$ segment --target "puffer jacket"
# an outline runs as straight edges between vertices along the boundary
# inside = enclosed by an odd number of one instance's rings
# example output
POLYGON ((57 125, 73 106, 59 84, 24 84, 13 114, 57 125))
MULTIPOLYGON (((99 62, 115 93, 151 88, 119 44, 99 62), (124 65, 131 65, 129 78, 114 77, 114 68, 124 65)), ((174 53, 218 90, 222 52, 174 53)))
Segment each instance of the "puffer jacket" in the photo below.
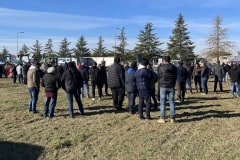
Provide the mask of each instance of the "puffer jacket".
POLYGON ((61 86, 61 80, 53 73, 47 73, 43 76, 42 83, 42 87, 45 87, 45 92, 57 92, 58 90, 61 86))
POLYGON ((125 86, 125 81, 124 81, 125 79, 124 68, 119 64, 115 62, 109 69, 108 72, 108 87, 111 88, 120 88, 125 86))
POLYGON ((172 65, 174 64, 168 63, 170 64, 161 64, 158 68, 158 82, 160 87, 172 88, 175 87, 177 76, 177 70, 176 66, 172 65))
POLYGON ((144 67, 145 66, 139 65, 139 67, 135 74, 136 80, 137 89, 140 90, 150 90, 151 85, 151 81, 153 77, 152 76, 149 70, 144 67))

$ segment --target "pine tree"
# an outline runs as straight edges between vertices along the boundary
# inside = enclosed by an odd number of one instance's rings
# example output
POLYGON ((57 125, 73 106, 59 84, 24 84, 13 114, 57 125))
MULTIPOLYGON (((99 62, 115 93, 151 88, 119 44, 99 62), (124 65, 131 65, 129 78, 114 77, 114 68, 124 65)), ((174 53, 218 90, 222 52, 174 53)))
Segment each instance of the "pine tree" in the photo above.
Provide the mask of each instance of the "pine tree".
POLYGON ((42 47, 37 39, 36 42, 31 49, 32 51, 30 52, 34 55, 32 57, 34 61, 39 62, 41 61, 42 57, 41 53, 42 49, 42 47))
POLYGON ((29 60, 29 50, 30 50, 27 46, 25 43, 20 50, 19 53, 20 58, 19 56, 21 62, 23 56, 27 56, 28 58, 28 62, 29 60))
POLYGON ((233 47, 234 47, 233 42, 228 41, 227 38, 227 28, 223 28, 221 27, 222 23, 222 19, 218 16, 213 20, 213 30, 206 42, 207 46, 208 44, 207 52, 210 57, 215 58, 219 61, 219 57, 222 56, 228 56, 232 54, 230 52, 233 47))
POLYGON ((97 47, 98 48, 93 49, 92 54, 93 52, 92 56, 103 56, 101 57, 105 56, 105 55, 107 51, 105 47, 103 45, 104 40, 103 39, 101 35, 98 40, 97 47))
POLYGON ((48 39, 47 43, 45 44, 44 51, 44 58, 47 57, 54 57, 54 52, 52 48, 53 48, 53 43, 52 39, 48 39))
POLYGON ((76 55, 74 55, 79 61, 79 57, 89 57, 91 54, 89 48, 87 48, 87 43, 84 38, 84 36, 81 36, 78 40, 74 49, 74 54, 76 55))
POLYGON ((149 59, 153 58, 155 56, 160 56, 162 54, 162 50, 158 48, 162 43, 160 43, 159 38, 157 38, 155 33, 151 33, 154 31, 152 23, 147 23, 144 28, 144 30, 141 30, 139 35, 138 38, 138 42, 139 42, 134 49, 134 52, 142 55, 142 57, 149 59))
POLYGON ((171 42, 167 43, 168 49, 168 55, 173 59, 179 59, 183 61, 189 61, 193 60, 195 56, 194 55, 193 50, 195 47, 190 39, 189 34, 187 31, 186 25, 182 14, 179 14, 177 21, 175 21, 175 27, 172 32, 173 35, 170 37, 170 41, 171 42))
POLYGON ((126 40, 127 40, 125 31, 125 27, 122 27, 121 29, 120 36, 119 34, 116 38, 116 40, 120 41, 119 46, 115 46, 113 47, 116 52, 116 54, 123 56, 126 54, 126 49, 125 51, 127 44, 126 40))
POLYGON ((60 49, 58 55, 61 57, 71 57, 71 50, 69 48, 70 42, 68 42, 67 38, 65 38, 61 41, 60 45, 60 49))
POLYGON ((6 57, 9 53, 9 52, 5 46, 4 45, 2 52, 0 54, 0 61, 5 61, 6 57))

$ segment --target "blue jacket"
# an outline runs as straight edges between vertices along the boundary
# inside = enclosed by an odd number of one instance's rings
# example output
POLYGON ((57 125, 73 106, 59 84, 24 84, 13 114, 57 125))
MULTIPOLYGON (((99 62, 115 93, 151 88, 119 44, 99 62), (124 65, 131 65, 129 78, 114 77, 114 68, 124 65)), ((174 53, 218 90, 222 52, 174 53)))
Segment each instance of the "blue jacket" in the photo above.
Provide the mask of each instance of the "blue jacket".
POLYGON ((136 80, 135 75, 136 69, 134 68, 128 68, 128 69, 125 73, 125 90, 128 92, 132 92, 136 93, 137 91, 136 80))
POLYGON ((140 90, 150 90, 151 81, 152 77, 150 71, 145 68, 145 67, 140 65, 138 70, 137 70, 135 74, 136 80, 137 89, 140 90))

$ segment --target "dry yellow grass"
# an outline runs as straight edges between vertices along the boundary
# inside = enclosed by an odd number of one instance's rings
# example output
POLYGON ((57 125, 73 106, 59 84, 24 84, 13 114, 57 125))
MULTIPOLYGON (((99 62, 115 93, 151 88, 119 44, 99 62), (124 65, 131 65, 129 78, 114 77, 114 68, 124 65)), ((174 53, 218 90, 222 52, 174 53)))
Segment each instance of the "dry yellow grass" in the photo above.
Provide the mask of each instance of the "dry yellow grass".
MULTIPOLYGON (((191 95, 187 95, 186 102, 180 105, 176 104, 176 109, 178 123, 172 124, 168 122, 164 124, 158 124, 159 111, 151 112, 153 120, 149 121, 142 121, 138 119, 138 115, 130 115, 127 110, 117 113, 113 110, 111 97, 104 97, 102 101, 94 101, 84 98, 83 103, 85 108, 86 116, 77 116, 73 119, 69 118, 66 96, 62 89, 59 92, 59 97, 55 112, 55 116, 53 120, 49 120, 41 116, 43 109, 43 87, 41 90, 37 107, 38 113, 34 115, 28 112, 27 106, 28 102, 28 93, 26 90, 26 86, 18 84, 12 84, 11 79, 0 79, 0 148, 0 159, 62 159, 66 160, 79 159, 98 159, 103 160, 107 159, 126 160, 146 159, 167 160, 181 160, 185 159, 194 160, 194 159, 201 160, 240 159, 240 98, 232 99, 229 93, 229 83, 224 83, 224 89, 228 91, 220 94, 213 93, 212 84, 214 82, 209 82, 210 92, 208 96, 204 96, 198 93, 191 95)), ((74 103, 75 112, 79 112, 75 104, 74 103)), ((126 97, 124 104, 126 109, 126 97)), ((169 109, 166 114, 169 115, 169 109)))

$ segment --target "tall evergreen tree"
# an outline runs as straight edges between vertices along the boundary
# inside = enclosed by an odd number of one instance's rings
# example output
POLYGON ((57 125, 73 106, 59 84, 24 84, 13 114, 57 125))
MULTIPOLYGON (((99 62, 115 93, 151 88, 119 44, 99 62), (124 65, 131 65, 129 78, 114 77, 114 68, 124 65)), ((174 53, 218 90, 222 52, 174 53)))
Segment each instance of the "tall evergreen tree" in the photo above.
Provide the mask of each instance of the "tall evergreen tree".
POLYGON ((26 44, 23 44, 22 48, 20 49, 19 54, 20 58, 19 56, 21 62, 23 56, 27 56, 29 61, 29 50, 30 50, 27 46, 26 44))
POLYGON ((172 31, 172 35, 173 34, 170 38, 170 40, 168 44, 167 42, 168 50, 168 55, 173 59, 179 59, 184 61, 188 61, 193 60, 195 56, 194 55, 193 50, 195 47, 190 39, 189 34, 189 32, 187 32, 187 28, 182 14, 179 14, 178 18, 175 22, 175 27, 172 31))
POLYGON ((92 56, 105 56, 107 52, 106 47, 103 46, 103 43, 104 41, 101 35, 98 40, 97 47, 98 48, 93 49, 92 54, 93 52, 92 56))
POLYGON ((53 47, 53 43, 52 39, 48 39, 47 43, 45 44, 44 51, 44 57, 53 57, 54 55, 53 47))
POLYGON ((0 54, 0 61, 5 61, 6 57, 9 53, 8 49, 4 46, 2 52, 0 54))
POLYGON ((119 34, 116 38, 115 36, 116 40, 120 41, 119 45, 117 47, 117 45, 113 47, 116 52, 116 54, 118 54, 122 56, 126 54, 126 48, 127 44, 126 40, 127 40, 125 31, 125 27, 122 27, 121 29, 120 36, 119 34))
POLYGON ((61 57, 71 57, 71 50, 69 48, 70 42, 68 42, 67 38, 65 38, 61 41, 60 45, 60 49, 58 55, 61 57))
POLYGON ((42 58, 41 51, 42 51, 42 47, 37 39, 36 41, 32 48, 31 49, 32 51, 30 52, 34 55, 32 57, 34 61, 40 62, 42 58))
POLYGON ((141 30, 139 35, 138 38, 138 42, 140 43, 137 43, 135 49, 134 47, 134 52, 138 54, 141 54, 144 58, 151 59, 152 57, 161 55, 162 51, 162 50, 158 48, 162 43, 160 43, 159 39, 153 31, 154 31, 152 23, 147 23, 144 28, 144 30, 141 30))
POLYGON ((74 49, 74 55, 79 61, 79 57, 89 57, 91 54, 89 48, 87 48, 87 43, 84 38, 84 36, 81 36, 78 40, 74 49))
POLYGON ((215 58, 219 61, 219 57, 222 56, 227 56, 231 55, 230 51, 234 48, 233 42, 228 41, 228 37, 227 33, 228 29, 226 28, 222 28, 222 20, 218 15, 213 21, 213 25, 212 32, 208 38, 206 42, 207 46, 208 44, 207 52, 210 57, 215 58))

